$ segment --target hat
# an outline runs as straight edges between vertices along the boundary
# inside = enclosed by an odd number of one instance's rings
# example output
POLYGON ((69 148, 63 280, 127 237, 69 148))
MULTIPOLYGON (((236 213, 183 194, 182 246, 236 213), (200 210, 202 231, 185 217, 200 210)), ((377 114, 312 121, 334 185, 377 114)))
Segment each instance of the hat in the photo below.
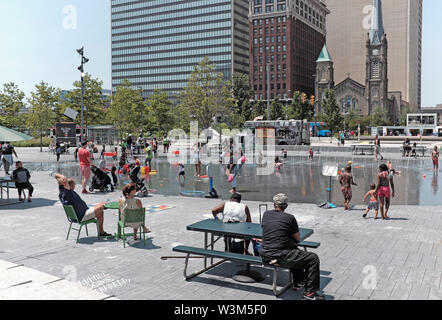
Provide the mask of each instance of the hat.
POLYGON ((274 204, 277 205, 281 205, 288 204, 288 198, 286 194, 280 193, 281 194, 277 194, 273 199, 274 204))

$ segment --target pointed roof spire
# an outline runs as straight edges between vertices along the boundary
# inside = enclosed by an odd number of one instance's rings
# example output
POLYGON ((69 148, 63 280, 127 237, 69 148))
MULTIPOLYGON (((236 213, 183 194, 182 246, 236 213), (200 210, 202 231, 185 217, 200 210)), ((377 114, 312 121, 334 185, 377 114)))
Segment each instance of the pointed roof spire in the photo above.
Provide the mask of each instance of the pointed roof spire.
POLYGON ((371 27, 369 35, 371 44, 372 44, 376 45, 381 44, 384 33, 385 35, 383 24, 382 5, 382 1, 380 0, 373 0, 373 4, 372 21, 371 27))
POLYGON ((318 59, 316 62, 333 62, 333 61, 329 52, 326 46, 325 44, 318 59))

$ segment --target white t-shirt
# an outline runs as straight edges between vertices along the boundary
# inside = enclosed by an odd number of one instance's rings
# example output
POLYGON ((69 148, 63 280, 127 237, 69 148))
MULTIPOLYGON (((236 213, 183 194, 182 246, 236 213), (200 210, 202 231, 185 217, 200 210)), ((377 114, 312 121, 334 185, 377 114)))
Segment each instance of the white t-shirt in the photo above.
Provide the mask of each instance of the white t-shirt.
POLYGON ((225 203, 223 214, 223 222, 246 222, 247 218, 245 210, 246 206, 247 205, 235 202, 230 201, 225 203))

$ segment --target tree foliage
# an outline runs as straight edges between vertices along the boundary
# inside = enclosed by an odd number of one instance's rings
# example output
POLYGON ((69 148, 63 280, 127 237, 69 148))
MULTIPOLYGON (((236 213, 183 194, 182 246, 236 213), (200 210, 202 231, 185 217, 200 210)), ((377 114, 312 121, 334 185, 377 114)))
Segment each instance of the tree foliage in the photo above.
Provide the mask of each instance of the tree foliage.
POLYGON ((178 105, 179 123, 180 127, 184 129, 189 129, 190 120, 198 121, 200 129, 205 129, 210 127, 218 112, 225 113, 225 103, 223 103, 223 74, 216 71, 216 66, 210 61, 208 57, 205 57, 194 69, 190 76, 187 86, 180 95, 180 104, 178 105))
POLYGON ((6 83, 3 85, 3 89, 0 93, 0 109, 4 115, 0 115, 0 122, 5 126, 11 128, 16 128, 23 127, 23 120, 19 116, 19 111, 23 108, 25 104, 24 102, 25 94, 20 90, 16 84, 11 82, 12 83, 6 83))
POLYGON ((60 90, 50 86, 42 81, 35 86, 35 92, 31 92, 31 98, 27 100, 30 106, 30 111, 26 118, 26 122, 31 131, 36 135, 39 135, 41 143, 40 147, 42 152, 42 143, 43 137, 47 132, 50 127, 54 125, 56 117, 53 110, 60 98, 60 90))
POLYGON ((328 128, 332 134, 338 132, 343 126, 343 117, 340 109, 337 103, 335 98, 334 91, 330 90, 326 90, 325 95, 323 102, 323 112, 319 115, 320 120, 326 123, 328 128))
POLYGON ((130 134, 134 134, 144 128, 149 118, 146 113, 147 109, 140 91, 132 88, 132 84, 129 80, 124 80, 117 87, 115 95, 112 98, 112 102, 107 112, 107 122, 113 124, 118 128, 121 137, 130 134))
POLYGON ((149 120, 149 126, 148 131, 155 134, 160 137, 166 135, 170 130, 174 129, 175 121, 175 117, 172 111, 172 103, 169 98, 166 92, 159 90, 154 90, 153 96, 152 94, 147 101, 146 112, 148 116, 149 120))
POLYGON ((289 117, 290 119, 299 120, 303 120, 312 121, 314 117, 314 106, 311 105, 310 100, 306 101, 305 105, 302 102, 302 93, 298 91, 294 92, 294 93, 292 102, 289 108, 289 117))

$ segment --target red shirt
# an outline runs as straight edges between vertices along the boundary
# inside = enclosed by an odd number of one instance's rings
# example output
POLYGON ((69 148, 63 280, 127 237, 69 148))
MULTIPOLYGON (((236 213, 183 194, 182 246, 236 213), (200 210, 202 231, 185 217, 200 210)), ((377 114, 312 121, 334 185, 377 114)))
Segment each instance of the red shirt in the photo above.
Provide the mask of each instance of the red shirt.
POLYGON ((80 166, 85 167, 90 167, 91 163, 90 162, 90 158, 91 156, 88 150, 83 148, 80 148, 78 154, 78 155, 80 162, 80 166))

